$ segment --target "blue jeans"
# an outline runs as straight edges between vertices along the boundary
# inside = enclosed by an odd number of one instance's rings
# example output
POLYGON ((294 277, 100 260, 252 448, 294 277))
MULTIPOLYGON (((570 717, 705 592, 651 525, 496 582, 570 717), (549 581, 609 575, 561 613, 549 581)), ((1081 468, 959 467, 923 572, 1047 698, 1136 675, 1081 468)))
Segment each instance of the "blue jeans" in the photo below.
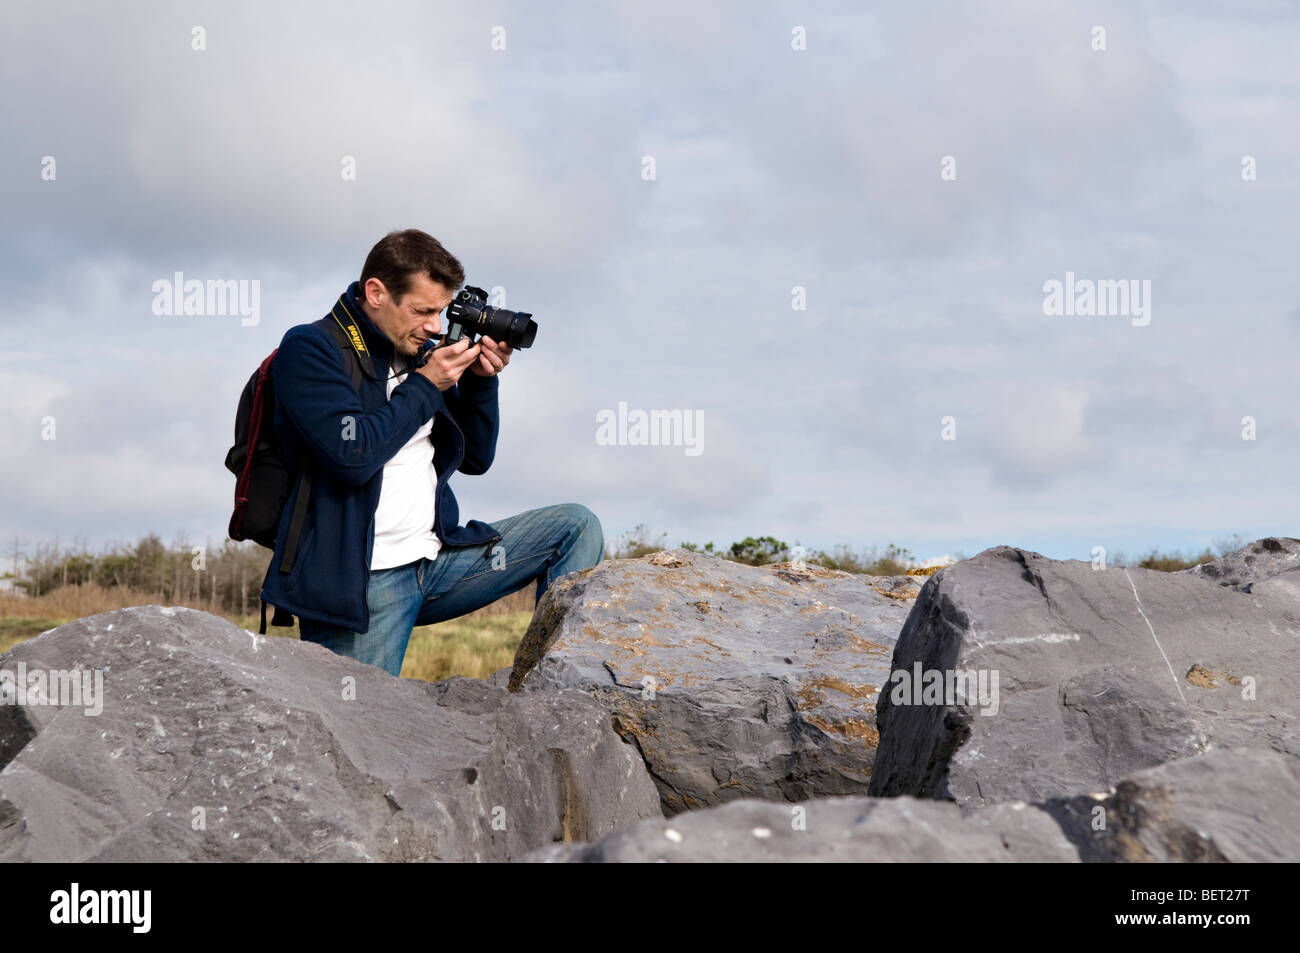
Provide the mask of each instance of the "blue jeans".
POLYGON ((428 625, 462 616, 537 581, 535 604, 554 581, 567 573, 595 566, 603 558, 603 534, 598 520, 590 510, 579 504, 559 504, 488 522, 503 536, 498 542, 462 548, 442 548, 434 559, 424 558, 403 566, 370 571, 367 595, 370 628, 364 633, 299 618, 302 639, 317 642, 337 653, 384 669, 394 676, 399 675, 413 627, 428 625))

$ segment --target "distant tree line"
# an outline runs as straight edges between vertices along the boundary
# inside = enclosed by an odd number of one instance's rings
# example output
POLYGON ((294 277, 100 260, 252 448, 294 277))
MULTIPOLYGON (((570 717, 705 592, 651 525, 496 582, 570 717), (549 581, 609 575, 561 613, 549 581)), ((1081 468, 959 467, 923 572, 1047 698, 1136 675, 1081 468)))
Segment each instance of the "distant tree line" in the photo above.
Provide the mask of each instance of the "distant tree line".
MULTIPOLYGON (((678 547, 689 551, 706 553, 730 560, 756 566, 801 560, 805 563, 847 572, 875 575, 899 575, 917 566, 911 550, 890 543, 883 550, 873 546, 858 549, 842 544, 829 551, 794 546, 771 536, 751 537, 719 548, 712 542, 701 545, 691 542, 681 542, 678 547)), ((1247 541, 1239 533, 1216 541, 1213 547, 1205 547, 1200 553, 1162 552, 1153 547, 1146 555, 1131 558, 1118 550, 1108 555, 1106 561, 1111 566, 1129 566, 1168 572, 1179 571, 1227 554, 1243 546, 1247 541)), ((634 528, 605 549, 607 558, 633 558, 668 548, 666 532, 654 537, 643 523, 634 528)), ((957 552, 952 558, 958 561, 967 557, 957 552)))
POLYGON ((98 554, 89 552, 85 546, 67 552, 56 543, 37 545, 32 553, 26 552, 18 541, 13 541, 4 555, 10 567, 0 578, 9 581, 14 591, 37 597, 62 587, 95 584, 107 588, 126 588, 164 604, 185 604, 201 606, 214 613, 249 615, 260 607, 259 592, 272 553, 252 542, 239 543, 227 538, 219 547, 193 544, 181 539, 168 546, 154 533, 131 545, 111 544, 98 554))
MULTIPOLYGON (((29 553, 18 540, 11 541, 2 557, 7 570, 0 577, 8 581, 14 592, 36 597, 64 587, 96 585, 109 589, 124 589, 159 604, 188 604, 218 614, 247 616, 259 611, 261 586, 272 553, 250 541, 240 543, 227 539, 218 546, 193 544, 181 538, 167 546, 155 533, 132 544, 111 543, 95 554, 83 544, 69 549, 54 543, 37 545, 29 553)), ((884 550, 855 551, 843 545, 830 552, 803 549, 770 536, 748 537, 725 548, 684 542, 680 547, 755 566, 795 560, 850 572, 883 575, 904 573, 913 563, 910 551, 892 544, 884 550)), ((656 541, 643 524, 606 547, 605 558, 632 558, 667 548, 666 534, 656 541)))
MULTIPOLYGON (((239 543, 226 538, 219 546, 196 546, 181 538, 169 546, 153 533, 130 545, 112 544, 96 555, 83 546, 65 552, 57 543, 40 545, 28 553, 19 539, 11 541, 2 556, 10 569, 0 575, 18 593, 37 597, 63 587, 95 584, 108 589, 128 589, 161 604, 189 604, 219 614, 248 616, 260 608, 259 593, 271 556, 270 551, 250 541, 239 543)), ((854 573, 893 575, 904 573, 916 564, 912 552, 892 543, 882 550, 872 547, 859 550, 843 544, 829 551, 794 546, 772 536, 748 537, 725 547, 683 541, 678 547, 754 566, 796 561, 854 573)), ((668 548, 666 532, 655 538, 643 523, 606 546, 605 558, 634 558, 668 548)), ((1110 564, 1174 571, 1212 559, 1216 552, 1207 547, 1203 552, 1186 556, 1179 553, 1161 554, 1153 550, 1146 557, 1131 561, 1118 552, 1109 559, 1110 564)), ((1217 541, 1217 555, 1222 555, 1242 545, 1242 538, 1217 541)))
MULTIPOLYGON (((754 566, 797 561, 842 571, 875 575, 896 575, 904 573, 916 563, 910 550, 891 543, 882 551, 875 547, 858 550, 842 544, 829 551, 804 548, 797 543, 792 545, 771 536, 749 537, 725 547, 717 547, 711 542, 701 545, 691 542, 682 542, 678 548, 715 555, 722 558, 754 566)), ((606 551, 607 558, 633 558, 668 548, 665 532, 656 539, 642 523, 622 536, 606 551)))

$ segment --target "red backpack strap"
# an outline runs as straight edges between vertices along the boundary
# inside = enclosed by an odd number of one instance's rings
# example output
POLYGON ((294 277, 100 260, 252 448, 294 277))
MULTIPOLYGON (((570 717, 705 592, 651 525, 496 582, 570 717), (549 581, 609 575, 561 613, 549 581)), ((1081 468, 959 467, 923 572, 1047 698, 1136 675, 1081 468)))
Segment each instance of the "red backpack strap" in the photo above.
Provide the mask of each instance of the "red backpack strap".
MULTIPOLYGON (((279 570, 283 574, 289 574, 296 562, 299 540, 306 517, 313 481, 312 465, 304 459, 300 473, 298 494, 288 528, 286 543, 279 570)), ((363 360, 341 326, 327 317, 321 322, 340 349, 352 383, 359 393, 363 376, 370 376, 363 365, 371 363, 368 357, 363 360)), ((293 624, 273 621, 273 625, 293 624)))
POLYGON ((260 428, 271 365, 278 349, 275 349, 259 366, 250 415, 249 427, 244 464, 238 480, 235 492, 235 507, 229 527, 229 535, 236 540, 242 538, 240 531, 244 509, 248 501, 247 493, 252 474, 252 466, 260 434, 260 428))

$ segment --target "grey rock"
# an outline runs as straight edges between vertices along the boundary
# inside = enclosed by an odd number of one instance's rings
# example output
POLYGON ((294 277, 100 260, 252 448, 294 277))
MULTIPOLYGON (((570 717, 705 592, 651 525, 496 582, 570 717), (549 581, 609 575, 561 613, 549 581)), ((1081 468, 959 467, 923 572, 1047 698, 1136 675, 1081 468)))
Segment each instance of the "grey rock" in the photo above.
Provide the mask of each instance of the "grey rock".
POLYGON ((456 678, 433 684, 396 678, 307 642, 257 636, 204 612, 148 605, 87 617, 22 643, 0 658, 0 669, 102 671, 102 713, 40 704, 0 705, 0 857, 9 861, 340 861, 509 860, 554 841, 597 838, 622 824, 659 815, 658 794, 635 750, 613 733, 608 713, 579 691, 522 697, 478 680, 456 678))
POLYGON ((1087 861, 1164 862, 1300 862, 1300 758, 1266 749, 1218 749, 1196 757, 1165 764, 1133 774, 1107 794, 1053 800, 1044 805, 1087 861))
POLYGON ((1286 572, 1300 568, 1300 539, 1284 537, 1270 537, 1257 540, 1217 559, 1180 571, 1187 574, 1213 581, 1222 586, 1250 592, 1253 583, 1272 578, 1286 572))
POLYGON ((1266 747, 1300 754, 1295 685, 1300 672, 1300 581, 1295 570, 1255 583, 1250 593, 1209 585, 1200 575, 1119 568, 1094 570, 1089 562, 1054 560, 1012 547, 997 547, 936 573, 926 584, 900 634, 893 659, 894 673, 877 700, 880 740, 870 794, 953 798, 965 806, 1012 800, 1035 802, 1109 788, 1126 774, 1218 747, 1266 747), (901 672, 913 673, 981 671, 998 678, 997 707, 980 705, 974 696, 903 705, 901 672))
POLYGON ((874 697, 887 672, 894 639, 920 589, 917 577, 872 577, 788 564, 755 568, 704 554, 675 549, 636 559, 606 561, 590 570, 565 577, 545 593, 516 657, 509 687, 526 695, 580 688, 611 711, 616 731, 637 745, 660 791, 667 814, 748 797, 794 801, 814 797, 866 793, 876 744, 874 697))
POLYGON ((893 799, 848 797, 814 799, 794 807, 750 798, 665 819, 638 823, 616 831, 593 845, 559 844, 529 853, 526 862, 1077 862, 1078 853, 1049 814, 1023 803, 1005 804, 967 813, 949 803, 903 797, 893 799), (795 810, 802 810, 801 828, 796 826, 795 810))
POLYGON ((527 854, 527 862, 844 862, 998 862, 1294 862, 1300 859, 1300 758, 1266 749, 1220 749, 1131 774, 1110 790, 1032 805, 1017 801, 966 809, 949 802, 910 798, 833 798, 805 801, 801 828, 796 826, 791 807, 751 799, 622 828, 594 843, 557 843, 527 854))

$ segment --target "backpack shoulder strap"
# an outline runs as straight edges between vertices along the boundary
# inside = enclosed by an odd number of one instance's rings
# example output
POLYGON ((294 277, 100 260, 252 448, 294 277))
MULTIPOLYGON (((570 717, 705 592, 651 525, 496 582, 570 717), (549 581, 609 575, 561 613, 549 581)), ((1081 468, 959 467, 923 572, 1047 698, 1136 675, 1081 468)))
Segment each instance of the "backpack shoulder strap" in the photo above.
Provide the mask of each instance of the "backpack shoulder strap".
MULTIPOLYGON (((323 326, 339 347, 353 387, 360 393, 363 375, 373 378, 373 364, 368 354, 360 353, 342 324, 332 314, 316 322, 323 326)), ((312 470, 305 460, 299 477, 300 487, 288 530, 285 548, 279 571, 284 574, 291 572, 296 560, 298 545, 306 515, 312 488, 312 470)), ((292 625, 291 621, 279 622, 273 620, 271 625, 292 625)))

